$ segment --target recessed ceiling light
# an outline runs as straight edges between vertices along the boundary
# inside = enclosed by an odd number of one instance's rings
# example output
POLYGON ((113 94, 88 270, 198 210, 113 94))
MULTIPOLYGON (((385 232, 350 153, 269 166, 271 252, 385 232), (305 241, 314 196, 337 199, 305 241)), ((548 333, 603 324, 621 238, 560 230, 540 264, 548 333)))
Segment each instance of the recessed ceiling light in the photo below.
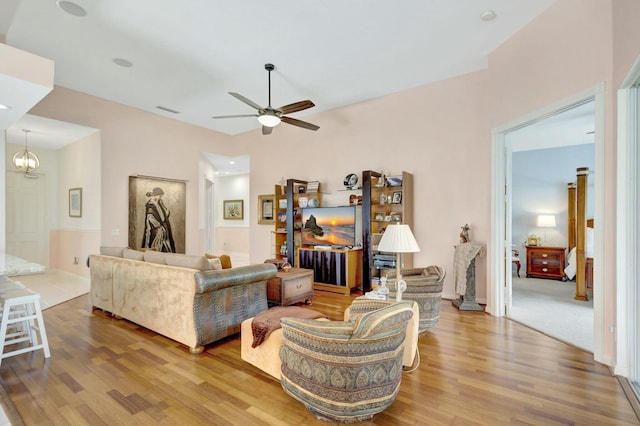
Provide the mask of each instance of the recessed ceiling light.
POLYGON ((11 109, 11 106, 0 103, 0 110, 6 110, 11 109))
POLYGON ((491 10, 487 10, 482 13, 480 17, 481 17, 481 20, 486 21, 490 21, 496 18, 497 15, 496 15, 495 11, 491 10))
POLYGON ((129 68, 133 66, 133 63, 130 61, 126 59, 122 58, 115 58, 111 61, 117 65, 123 67, 129 68))
POLYGON ((235 165, 235 161, 229 161, 229 164, 233 165, 234 163, 235 165))
POLYGON ((58 7, 67 13, 71 15, 79 17, 83 17, 87 15, 86 10, 77 4, 70 1, 60 1, 60 0, 56 2, 58 7))

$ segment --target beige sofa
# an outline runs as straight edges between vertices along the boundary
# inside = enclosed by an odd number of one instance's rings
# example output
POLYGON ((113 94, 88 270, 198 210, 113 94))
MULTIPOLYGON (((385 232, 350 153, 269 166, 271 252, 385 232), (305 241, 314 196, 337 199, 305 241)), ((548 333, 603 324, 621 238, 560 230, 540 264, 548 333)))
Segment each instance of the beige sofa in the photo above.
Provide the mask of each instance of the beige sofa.
POLYGON ((89 260, 91 280, 90 298, 93 306, 108 312, 119 318, 124 318, 188 346, 192 353, 201 353, 205 345, 240 331, 241 322, 268 308, 266 294, 266 281, 276 275, 276 266, 269 264, 260 264, 227 269, 211 269, 213 264, 217 266, 219 262, 210 261, 203 257, 150 252, 139 252, 127 249, 103 249, 101 255, 91 255, 89 260))

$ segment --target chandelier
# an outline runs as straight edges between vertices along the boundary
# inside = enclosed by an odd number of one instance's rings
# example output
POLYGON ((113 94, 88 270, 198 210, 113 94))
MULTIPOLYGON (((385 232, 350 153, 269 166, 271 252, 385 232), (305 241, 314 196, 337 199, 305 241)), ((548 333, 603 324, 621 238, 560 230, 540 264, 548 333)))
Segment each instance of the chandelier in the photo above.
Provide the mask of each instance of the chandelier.
POLYGON ((30 130, 26 129, 22 129, 25 134, 25 149, 16 153, 13 157, 13 164, 18 170, 27 174, 37 169, 40 164, 37 155, 32 152, 28 150, 27 140, 27 136, 30 130))

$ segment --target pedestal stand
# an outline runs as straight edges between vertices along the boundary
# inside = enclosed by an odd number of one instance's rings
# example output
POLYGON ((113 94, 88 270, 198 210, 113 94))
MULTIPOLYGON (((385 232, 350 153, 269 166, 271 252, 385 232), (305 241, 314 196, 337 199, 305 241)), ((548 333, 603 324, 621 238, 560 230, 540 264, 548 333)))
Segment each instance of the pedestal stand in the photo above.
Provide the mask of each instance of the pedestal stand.
POLYGON ((466 273, 466 290, 464 296, 460 296, 456 299, 452 301, 452 305, 456 306, 459 310, 478 311, 483 311, 482 306, 477 303, 476 298, 475 271, 475 258, 469 263, 466 273))

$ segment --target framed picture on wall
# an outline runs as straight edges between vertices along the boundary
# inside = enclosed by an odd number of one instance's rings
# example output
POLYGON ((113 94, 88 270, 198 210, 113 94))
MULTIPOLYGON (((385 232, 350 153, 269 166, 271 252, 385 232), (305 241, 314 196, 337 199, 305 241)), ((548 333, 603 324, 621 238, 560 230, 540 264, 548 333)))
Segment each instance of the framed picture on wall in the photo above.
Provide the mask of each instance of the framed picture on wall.
POLYGON ((186 181, 159 177, 141 176, 129 176, 129 214, 128 247, 139 249, 151 249, 156 251, 178 253, 185 253, 186 215, 186 181))
POLYGON ((243 220, 243 200, 223 200, 224 210, 224 220, 243 220))
POLYGON ((82 188, 70 188, 69 191, 69 216, 78 218, 82 217, 82 188))
POLYGON ((275 208, 275 197, 272 193, 271 195, 258 195, 258 224, 273 224, 275 220, 274 214, 275 208))

